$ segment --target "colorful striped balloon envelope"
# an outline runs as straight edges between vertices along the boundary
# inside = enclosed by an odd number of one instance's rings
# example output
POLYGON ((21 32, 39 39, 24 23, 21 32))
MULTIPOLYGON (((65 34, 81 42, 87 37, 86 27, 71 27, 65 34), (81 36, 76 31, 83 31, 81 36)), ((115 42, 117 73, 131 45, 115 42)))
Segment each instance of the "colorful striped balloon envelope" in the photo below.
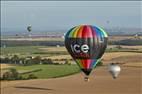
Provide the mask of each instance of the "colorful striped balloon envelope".
POLYGON ((72 28, 66 33, 65 38, 65 46, 72 57, 76 62, 82 71, 88 76, 91 72, 94 67, 95 67, 98 62, 98 61, 102 56, 104 53, 107 46, 108 35, 107 34, 102 28, 90 25, 79 25, 81 26, 77 26, 72 28))

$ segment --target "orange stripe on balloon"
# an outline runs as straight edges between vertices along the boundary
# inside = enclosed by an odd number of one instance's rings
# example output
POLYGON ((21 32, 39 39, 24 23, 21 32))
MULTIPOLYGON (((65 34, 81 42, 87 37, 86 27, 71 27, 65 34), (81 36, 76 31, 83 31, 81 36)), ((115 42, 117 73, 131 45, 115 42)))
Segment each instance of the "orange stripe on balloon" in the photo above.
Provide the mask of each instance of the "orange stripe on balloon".
POLYGON ((82 33, 84 25, 83 27, 82 25, 77 33, 77 38, 82 38, 82 33))
POLYGON ((73 38, 76 38, 77 36, 77 34, 81 26, 78 26, 75 30, 73 34, 73 38))

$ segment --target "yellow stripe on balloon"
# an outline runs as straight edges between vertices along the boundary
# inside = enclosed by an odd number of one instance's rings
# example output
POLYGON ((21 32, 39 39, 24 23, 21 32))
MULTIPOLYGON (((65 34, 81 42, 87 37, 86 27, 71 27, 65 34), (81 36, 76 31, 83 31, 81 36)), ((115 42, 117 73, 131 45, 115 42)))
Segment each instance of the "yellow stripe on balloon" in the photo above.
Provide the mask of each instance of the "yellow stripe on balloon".
POLYGON ((78 65, 79 65, 80 68, 83 68, 83 66, 80 59, 78 59, 76 60, 78 65))
POLYGON ((72 38, 74 34, 74 33, 78 27, 76 27, 70 32, 69 37, 72 38))
POLYGON ((79 30, 81 26, 77 26, 77 27, 74 32, 72 37, 75 38, 77 37, 77 33, 79 30))

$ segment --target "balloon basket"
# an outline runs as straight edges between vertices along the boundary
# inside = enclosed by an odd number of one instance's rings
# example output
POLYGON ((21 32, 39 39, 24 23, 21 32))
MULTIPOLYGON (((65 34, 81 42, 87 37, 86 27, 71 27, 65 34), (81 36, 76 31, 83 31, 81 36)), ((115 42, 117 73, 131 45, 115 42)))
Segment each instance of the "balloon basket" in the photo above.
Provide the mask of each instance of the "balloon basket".
POLYGON ((90 80, 89 77, 84 77, 84 81, 87 82, 91 81, 90 80))
POLYGON ((118 77, 113 76, 113 79, 116 79, 118 77))

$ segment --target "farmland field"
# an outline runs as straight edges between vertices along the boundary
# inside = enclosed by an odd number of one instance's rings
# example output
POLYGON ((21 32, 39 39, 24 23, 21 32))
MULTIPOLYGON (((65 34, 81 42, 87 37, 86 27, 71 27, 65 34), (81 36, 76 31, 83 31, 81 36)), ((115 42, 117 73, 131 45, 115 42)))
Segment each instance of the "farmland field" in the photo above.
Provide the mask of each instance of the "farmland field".
MULTIPOLYGON (((44 56, 53 56, 57 54, 64 55, 69 55, 67 52, 66 48, 63 46, 59 47, 53 46, 15 46, 13 47, 7 47, 5 48, 1 47, 1 56, 12 55, 16 54, 24 56, 29 55, 35 56, 39 55, 44 56)), ((122 49, 115 48, 118 46, 114 45, 109 45, 111 46, 108 46, 107 52, 122 52, 120 51, 124 52, 128 52, 127 51, 131 52, 135 51, 133 52, 138 52, 142 53, 142 46, 122 46, 122 49), (111 51, 110 49, 111 47, 111 51)))
MULTIPOLYGON (((80 72, 79 71, 79 69, 77 65, 34 65, 30 66, 16 66, 15 69, 16 69, 20 72, 21 71, 25 72, 23 71, 28 71, 32 70, 41 69, 41 71, 31 73, 33 74, 39 78, 41 79, 42 78, 53 78, 60 77, 73 74, 76 73, 80 72)), ((23 75, 25 76, 29 75, 27 74, 23 75)))
POLYGON ((14 67, 13 65, 9 64, 0 64, 0 69, 2 69, 14 67))
POLYGON ((2 48, 1 46, 1 53, 0 51, 2 57, 3 56, 10 56, 8 55, 12 56, 10 55, 16 55, 14 54, 21 56, 38 56, 38 55, 46 57, 57 54, 67 53, 65 48, 63 47, 58 47, 60 48, 55 47, 41 46, 18 46, 14 47, 10 47, 2 48))
POLYGON ((37 49, 40 47, 38 46, 39 47, 35 46, 18 46, 14 47, 11 47, 1 48, 1 55, 8 54, 31 54, 35 52, 39 52, 41 50, 37 49))
MULTIPOLYGON (((52 38, 53 37, 47 38, 49 37, 44 37, 30 38, 26 38, 20 37, 22 38, 18 37, 10 37, 12 38, 8 37, 3 37, 2 40, 9 40, 10 41, 15 40, 20 41, 24 40, 33 41, 58 41, 56 40, 60 41, 64 41, 64 38, 59 37, 59 38, 54 37, 52 38)), ((124 36, 109 36, 109 41, 117 41, 127 39, 134 39, 134 36, 130 35, 132 36, 126 36, 128 35, 124 36)), ((142 36, 138 36, 141 38, 142 38, 142 36)))
MULTIPOLYGON (((21 75, 26 78, 28 75, 33 74, 39 78, 35 80, 15 81, 2 81, 2 85, 1 90, 2 90, 2 94, 24 94, 22 93, 29 94, 62 94, 89 94, 94 94, 95 91, 98 94, 106 94, 107 91, 108 93, 109 94, 117 94, 114 92, 118 92, 118 94, 141 94, 142 90, 141 89, 141 85, 140 80, 141 82, 142 68, 142 47, 141 45, 137 46, 127 46, 121 45, 121 48, 117 48, 118 45, 108 45, 108 47, 106 53, 105 53, 102 58, 103 64, 104 65, 97 68, 95 68, 90 76, 90 82, 86 83, 83 81, 84 73, 80 72, 79 68, 75 63, 74 61, 70 61, 75 64, 67 65, 68 64, 51 65, 46 64, 36 65, 32 65, 28 66, 18 65, 1 64, 1 72, 4 71, 8 70, 10 68, 16 68, 21 75), (112 78, 107 69, 107 65, 112 62, 117 63, 121 66, 122 70, 118 79, 114 80, 112 78), (34 70, 41 70, 35 72, 34 70), (132 89, 128 89, 129 86, 132 89), (66 76, 68 75, 72 75, 73 76, 66 76), (62 77, 65 76, 67 77, 62 77)), ((16 54, 20 57, 26 57, 30 56, 34 57, 36 56, 40 56, 43 58, 49 58, 53 60, 53 62, 59 63, 61 62, 65 63, 65 59, 72 59, 72 58, 67 51, 64 46, 33 46, 25 45, 23 46, 19 46, 1 47, 1 57, 10 57, 16 54)), ((117 38, 113 37, 112 40, 125 39, 126 37, 117 38)), ((33 39, 31 40, 37 41, 39 40, 37 39, 33 39)), ((56 41, 55 39, 51 40, 48 41, 56 41)), ((45 39, 40 39, 41 42, 45 39)), ((128 38, 133 38, 131 37, 127 37, 128 38)), ((21 41, 20 39, 17 41, 21 41)), ((63 41, 62 39, 59 41, 63 41)))

